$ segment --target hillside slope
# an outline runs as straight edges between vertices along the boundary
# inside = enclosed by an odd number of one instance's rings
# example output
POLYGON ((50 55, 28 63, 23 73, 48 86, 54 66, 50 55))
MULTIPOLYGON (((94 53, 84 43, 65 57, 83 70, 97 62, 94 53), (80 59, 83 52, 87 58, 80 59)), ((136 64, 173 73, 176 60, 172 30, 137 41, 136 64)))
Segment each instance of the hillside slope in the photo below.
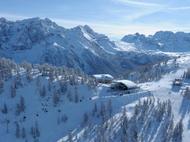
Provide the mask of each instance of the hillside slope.
MULTIPOLYGON (((126 140, 130 142, 140 141, 147 142, 188 142, 190 134, 190 125, 189 108, 190 102, 189 98, 190 94, 189 88, 190 84, 190 69, 187 73, 187 70, 190 66, 188 63, 190 60, 189 54, 176 54, 182 57, 176 60, 179 65, 179 68, 177 68, 165 75, 163 75, 161 79, 149 82, 139 84, 140 88, 144 90, 143 93, 140 93, 140 97, 136 100, 130 101, 139 93, 131 94, 132 95, 127 94, 123 96, 111 96, 116 100, 111 100, 114 102, 120 98, 124 99, 124 97, 130 97, 123 105, 118 112, 113 113, 113 116, 98 124, 92 125, 90 121, 83 130, 79 132, 73 131, 72 135, 65 136, 57 142, 69 141, 71 140, 77 142, 101 142, 106 141, 113 142, 111 141, 125 142, 126 140), (173 85, 173 81, 177 78, 182 78, 182 86, 177 86, 173 85), (144 95, 148 93, 150 95, 144 95)), ((107 113, 109 114, 109 109, 107 113)))
MULTIPOLYGON (((119 92, 113 92, 109 89, 109 85, 102 84, 98 84, 93 78, 75 70, 61 67, 54 67, 46 64, 42 65, 33 65, 26 63, 20 65, 5 59, 0 59, 0 67, 5 70, 1 70, 0 93, 0 125, 0 141, 8 142, 13 141, 17 142, 24 141, 32 142, 37 141, 43 142, 62 141, 98 141, 102 142, 106 139, 109 141, 119 141, 125 137, 123 134, 128 134, 129 141, 132 142, 133 133, 137 133, 137 138, 147 140, 147 142, 162 142, 165 138, 173 140, 175 132, 182 133, 183 142, 188 142, 189 132, 189 102, 188 97, 184 97, 181 94, 189 84, 188 80, 184 80, 182 87, 180 89, 172 87, 172 81, 176 78, 181 77, 189 66, 190 54, 185 54, 176 60, 179 67, 174 68, 160 79, 150 82, 139 84, 140 90, 134 93, 121 96, 119 92), (177 124, 181 125, 181 117, 184 130, 183 132, 178 129, 177 124), (164 137, 165 128, 171 131, 167 137, 164 137), (129 123, 126 133, 122 129, 129 123), (125 114, 127 115, 127 123, 123 122, 125 114), (133 120, 137 121, 139 125, 131 125, 136 124, 133 120), (174 124, 172 129, 172 123, 168 122, 173 122, 174 124), (140 130, 142 123, 144 124, 140 130), (137 129, 132 129, 137 126, 137 129)), ((169 61, 167 65, 174 66, 169 61)))

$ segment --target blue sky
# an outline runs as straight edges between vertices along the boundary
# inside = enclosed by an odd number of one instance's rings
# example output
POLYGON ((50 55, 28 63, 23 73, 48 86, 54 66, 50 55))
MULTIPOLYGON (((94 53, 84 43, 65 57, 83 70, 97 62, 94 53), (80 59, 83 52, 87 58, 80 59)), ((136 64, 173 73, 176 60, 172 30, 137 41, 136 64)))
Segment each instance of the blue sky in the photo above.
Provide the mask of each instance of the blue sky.
POLYGON ((137 32, 147 34, 152 34, 157 31, 162 30, 181 31, 190 32, 190 0, 0 0, 0 17, 5 17, 12 20, 22 19, 32 17, 40 17, 42 18, 47 17, 53 20, 59 24, 67 28, 76 26, 77 25, 82 25, 87 24, 97 31, 101 33, 105 33, 109 36, 116 37, 120 37, 124 35, 137 32))

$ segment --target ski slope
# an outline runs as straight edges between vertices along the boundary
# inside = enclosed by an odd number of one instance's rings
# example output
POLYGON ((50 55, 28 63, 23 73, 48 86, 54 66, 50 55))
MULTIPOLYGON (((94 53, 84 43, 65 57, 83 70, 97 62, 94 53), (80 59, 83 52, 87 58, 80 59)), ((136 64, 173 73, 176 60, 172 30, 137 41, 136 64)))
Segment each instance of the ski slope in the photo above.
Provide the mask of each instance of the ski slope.
MULTIPOLYGON (((185 100, 187 99, 182 96, 182 93, 185 88, 185 87, 190 86, 190 83, 186 82, 183 82, 182 86, 178 88, 179 87, 172 87, 172 83, 175 78, 181 78, 189 66, 190 68, 190 54, 188 53, 168 53, 176 56, 180 56, 180 58, 178 58, 176 62, 179 64, 179 68, 175 68, 177 69, 172 71, 164 75, 163 75, 161 79, 157 81, 147 82, 139 84, 140 88, 142 89, 140 92, 131 94, 126 94, 122 96, 118 96, 114 94, 105 94, 106 90, 104 91, 101 90, 106 88, 106 85, 102 86, 99 86, 99 90, 98 94, 100 95, 93 100, 97 100, 97 102, 100 98, 103 100, 110 99, 111 97, 113 103, 114 113, 113 117, 109 119, 106 123, 108 123, 108 127, 112 124, 111 132, 108 132, 108 135, 112 136, 119 131, 119 128, 121 124, 121 122, 119 121, 122 116, 122 110, 125 108, 127 111, 128 118, 129 116, 130 118, 134 110, 135 105, 137 104, 139 100, 142 100, 147 98, 152 97, 161 101, 165 101, 170 100, 172 105, 172 111, 174 115, 174 123, 177 123, 182 117, 184 130, 183 133, 183 142, 189 142, 190 132, 190 100, 185 100)), ((71 140, 78 142, 80 138, 80 142, 94 142, 97 130, 99 127, 98 123, 97 123, 92 126, 73 132, 73 139, 71 140), (84 134, 86 130, 87 132, 88 137, 84 139, 84 134)), ((152 139, 148 140, 147 138, 147 142, 159 142, 159 139, 156 138, 160 136, 156 132, 152 139)), ((67 141, 69 136, 68 135, 57 141, 60 142, 67 141)))
POLYGON ((181 78, 183 75, 184 71, 186 71, 190 66, 190 54, 188 53, 182 53, 178 55, 181 56, 178 60, 177 58, 177 62, 179 65, 179 69, 175 71, 169 72, 171 73, 164 75, 159 81, 153 82, 143 83, 139 86, 145 90, 151 91, 155 97, 159 98, 161 100, 171 100, 172 104, 172 108, 174 115, 174 120, 177 121, 182 118, 183 119, 184 129, 184 137, 183 141, 186 142, 190 141, 189 140, 190 134, 190 128, 189 130, 190 122, 190 100, 188 100, 184 99, 181 93, 182 93, 185 88, 185 87, 190 86, 190 83, 184 82, 183 83, 181 87, 172 88, 172 81, 176 78, 181 78))
MULTIPOLYGON (((109 89, 109 85, 103 84, 92 86, 85 83, 72 86, 72 85, 67 86, 67 92, 61 93, 59 101, 56 106, 53 102, 54 94, 59 93, 59 82, 62 77, 58 75, 49 85, 49 77, 44 76, 36 69, 32 69, 32 80, 28 81, 26 77, 27 76, 26 69, 20 68, 20 74, 22 85, 17 88, 15 97, 11 99, 10 92, 10 87, 12 82, 15 78, 16 72, 13 72, 13 77, 5 81, 3 91, 0 96, 0 106, 2 111, 4 103, 6 103, 8 108, 8 114, 1 114, 0 121, 0 141, 9 142, 13 141, 16 142, 24 141, 33 142, 34 140, 31 134, 31 127, 36 125, 36 121, 41 135, 35 139, 41 142, 53 142, 57 141, 60 142, 67 141, 72 133, 72 140, 78 142, 78 138, 83 137, 85 131, 88 130, 88 136, 86 142, 92 141, 93 142, 96 135, 95 130, 99 128, 99 124, 101 124, 101 117, 97 114, 93 114, 95 103, 99 111, 103 104, 107 110, 111 100, 112 112, 111 118, 107 120, 108 127, 113 120, 113 132, 119 132, 120 120, 124 107, 127 111, 129 119, 132 115, 136 104, 141 100, 152 98, 159 99, 162 101, 171 100, 173 115, 174 113, 174 123, 178 122, 183 117, 184 130, 183 135, 183 142, 188 142, 190 134, 189 123, 190 119, 189 115, 190 109, 190 101, 185 99, 181 94, 186 86, 190 86, 189 82, 183 82, 182 88, 172 88, 172 81, 176 78, 180 78, 190 65, 189 66, 190 58, 190 53, 172 53, 172 56, 178 56, 175 63, 179 64, 179 68, 174 68, 168 73, 162 76, 160 80, 138 84, 140 88, 138 92, 127 94, 123 94, 121 97, 118 92, 113 92, 109 89), (24 97, 26 109, 18 115, 15 114, 21 96, 24 97), (20 135, 16 138, 16 126, 19 122, 20 129, 25 128, 26 135, 24 138, 20 135), (40 87, 46 87, 46 95, 42 98, 39 93, 40 87), (87 129, 83 121, 87 119, 91 127, 87 129), (67 120, 62 118, 67 115, 67 120), (7 120, 9 120, 8 126, 7 124, 7 120), (88 118, 84 119, 86 115, 88 118), (39 85, 39 79, 41 85, 39 85), (78 96, 76 99, 76 93, 78 96), (50 85, 50 89, 48 89, 50 85)), ((159 133, 155 133, 155 135, 152 135, 149 142, 160 142, 155 138, 159 137, 159 133)), ((75 76, 75 79, 81 80, 81 76, 75 76)), ((86 141, 82 139, 82 142, 86 141)))

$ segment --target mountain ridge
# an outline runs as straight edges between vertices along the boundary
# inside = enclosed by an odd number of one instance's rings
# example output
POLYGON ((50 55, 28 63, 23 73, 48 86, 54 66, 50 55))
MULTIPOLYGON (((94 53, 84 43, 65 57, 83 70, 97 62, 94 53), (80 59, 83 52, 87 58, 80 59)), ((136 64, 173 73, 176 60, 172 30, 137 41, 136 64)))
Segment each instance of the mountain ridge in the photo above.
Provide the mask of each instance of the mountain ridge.
POLYGON ((17 62, 21 62, 25 60, 31 63, 39 63, 41 64, 46 63, 51 64, 57 66, 65 66, 83 71, 88 74, 101 73, 109 73, 113 75, 118 75, 129 69, 138 65, 143 65, 147 63, 153 63, 164 60, 169 58, 166 55, 154 53, 150 54, 133 51, 128 51, 120 50, 118 46, 105 35, 97 33, 87 25, 81 26, 77 26, 71 29, 67 29, 57 25, 56 23, 47 18, 43 19, 37 18, 33 18, 12 22, 2 18, 0 24, 0 56, 3 57, 9 58, 17 62), (136 59, 132 58, 136 56, 136 59), (139 58, 143 58, 140 61, 139 58))
POLYGON ((120 40, 122 41, 130 43, 134 43, 136 47, 141 49, 156 50, 164 51, 169 52, 185 52, 190 51, 190 33, 181 32, 163 31, 159 31, 155 33, 156 34, 146 36, 143 34, 135 33, 137 34, 130 34, 125 36, 120 40))

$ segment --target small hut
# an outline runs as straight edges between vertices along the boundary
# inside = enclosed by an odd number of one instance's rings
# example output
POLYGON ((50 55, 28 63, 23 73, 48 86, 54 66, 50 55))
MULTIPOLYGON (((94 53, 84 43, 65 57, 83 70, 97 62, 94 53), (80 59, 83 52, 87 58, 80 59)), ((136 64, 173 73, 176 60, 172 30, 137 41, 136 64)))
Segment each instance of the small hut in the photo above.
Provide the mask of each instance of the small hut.
POLYGON ((173 86, 181 86, 182 84, 182 79, 180 78, 178 78, 173 81, 173 86))

